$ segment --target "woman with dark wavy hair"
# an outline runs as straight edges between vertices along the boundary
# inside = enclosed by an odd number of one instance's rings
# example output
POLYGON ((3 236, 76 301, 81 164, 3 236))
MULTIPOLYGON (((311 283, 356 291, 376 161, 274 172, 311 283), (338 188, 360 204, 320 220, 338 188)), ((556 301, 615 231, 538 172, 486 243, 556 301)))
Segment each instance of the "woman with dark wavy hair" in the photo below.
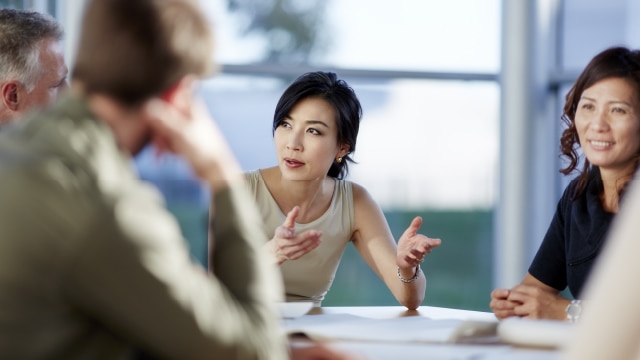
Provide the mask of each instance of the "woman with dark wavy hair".
POLYGON ((265 245, 265 249, 281 267, 288 301, 313 301, 318 307, 332 283, 346 245, 351 242, 370 267, 385 283, 399 302, 411 310, 417 308, 423 301, 427 282, 419 266, 425 255, 441 243, 439 239, 432 239, 417 233, 422 223, 420 216, 415 218, 396 244, 382 211, 363 186, 344 179, 355 148, 362 111, 357 95, 348 84, 330 72, 313 72, 302 75, 287 88, 277 104, 273 121, 273 133, 278 162, 276 166, 247 173, 247 179, 263 217, 266 235, 273 238, 265 245))
POLYGON ((581 310, 580 298, 581 292, 602 247, 612 220, 620 207, 621 199, 629 182, 637 170, 640 157, 640 51, 617 46, 605 50, 594 57, 583 71, 567 95, 562 118, 566 125, 560 141, 561 154, 569 160, 568 165, 560 172, 566 175, 578 169, 581 158, 579 150, 584 156, 582 167, 578 175, 565 189, 549 228, 527 274, 521 283, 512 289, 497 289, 492 292, 490 306, 499 319, 514 316, 577 321, 581 310), (574 300, 570 300, 559 295, 567 286, 574 300))

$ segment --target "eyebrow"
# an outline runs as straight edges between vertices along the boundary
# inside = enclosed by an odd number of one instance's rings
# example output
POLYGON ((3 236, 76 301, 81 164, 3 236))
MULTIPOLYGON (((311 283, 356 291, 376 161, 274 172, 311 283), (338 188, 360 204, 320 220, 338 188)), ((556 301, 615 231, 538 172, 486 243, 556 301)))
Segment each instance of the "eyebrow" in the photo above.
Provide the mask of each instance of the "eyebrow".
POLYGON ((309 120, 305 123, 312 125, 321 125, 327 128, 329 128, 329 127, 325 122, 318 120, 309 120))
MULTIPOLYGON (((620 100, 617 100, 613 101, 608 101, 605 103, 610 104, 623 104, 627 106, 632 107, 632 104, 626 101, 620 100)), ((588 97, 589 96, 581 96, 580 100, 585 99, 590 101, 597 102, 596 99, 588 97)))
MULTIPOLYGON (((318 120, 306 120, 305 123, 309 125, 321 125, 327 128, 329 128, 329 125, 322 121, 318 120)), ((288 115, 284 118, 289 120, 296 121, 290 115, 288 115)))

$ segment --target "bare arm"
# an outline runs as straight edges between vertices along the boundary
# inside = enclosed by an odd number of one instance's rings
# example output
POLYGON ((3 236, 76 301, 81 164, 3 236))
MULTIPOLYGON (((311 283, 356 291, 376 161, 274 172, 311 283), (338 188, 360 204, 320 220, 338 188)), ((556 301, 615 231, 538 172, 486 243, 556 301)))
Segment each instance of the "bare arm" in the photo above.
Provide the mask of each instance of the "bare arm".
POLYGON ((421 304, 425 296, 426 284, 426 279, 420 270, 417 280, 410 282, 402 282, 398 277, 398 268, 403 279, 412 279, 422 259, 433 248, 440 244, 440 239, 432 239, 416 233, 422 221, 417 219, 405 232, 400 240, 400 247, 396 244, 382 211, 365 189, 353 183, 355 226, 353 237, 354 245, 363 258, 378 276, 382 279, 398 301, 400 303, 410 309, 415 309, 421 304))

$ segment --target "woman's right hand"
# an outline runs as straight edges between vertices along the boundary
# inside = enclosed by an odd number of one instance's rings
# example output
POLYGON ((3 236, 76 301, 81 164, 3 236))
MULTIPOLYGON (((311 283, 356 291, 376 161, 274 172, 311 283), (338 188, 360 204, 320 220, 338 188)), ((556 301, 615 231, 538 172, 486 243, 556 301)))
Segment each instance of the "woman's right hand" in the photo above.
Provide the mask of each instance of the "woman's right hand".
POLYGON ((518 304, 515 302, 508 299, 511 292, 511 290, 507 289, 494 289, 491 293, 491 300, 489 305, 492 310, 497 318, 501 320, 512 316, 516 316, 514 309, 518 304))
POLYGON ((296 235, 295 226, 295 222, 300 210, 296 205, 288 214, 283 224, 276 228, 274 236, 265 246, 269 252, 273 255, 276 263, 280 265, 286 261, 298 259, 312 250, 319 246, 321 240, 322 232, 313 229, 305 231, 296 235))

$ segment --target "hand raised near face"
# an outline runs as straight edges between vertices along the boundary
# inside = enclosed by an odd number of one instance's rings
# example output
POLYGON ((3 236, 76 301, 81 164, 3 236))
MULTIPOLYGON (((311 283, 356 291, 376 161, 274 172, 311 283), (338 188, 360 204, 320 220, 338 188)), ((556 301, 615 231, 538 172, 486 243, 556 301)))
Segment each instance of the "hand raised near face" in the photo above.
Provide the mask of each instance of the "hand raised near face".
POLYGON ((400 238, 398 244, 396 260, 397 266, 403 269, 414 268, 424 260, 424 256, 430 253, 433 249, 441 244, 441 240, 427 237, 427 236, 417 233, 422 224, 422 218, 418 216, 414 218, 409 226, 400 238))
POLYGON ((190 165, 197 176, 211 185, 213 190, 224 187, 242 177, 241 169, 226 140, 204 104, 201 100, 191 98, 189 91, 194 85, 195 79, 186 77, 180 81, 176 91, 185 94, 179 97, 183 101, 177 102, 168 102, 156 99, 148 101, 143 109, 145 119, 151 131, 150 135, 158 150, 172 152, 184 158, 190 165))
POLYGON ((286 261, 298 259, 312 250, 319 246, 321 240, 322 232, 311 229, 298 234, 295 230, 295 220, 299 214, 300 208, 296 205, 288 214, 283 224, 276 228, 274 236, 266 245, 267 250, 274 256, 276 264, 280 265, 286 261))

